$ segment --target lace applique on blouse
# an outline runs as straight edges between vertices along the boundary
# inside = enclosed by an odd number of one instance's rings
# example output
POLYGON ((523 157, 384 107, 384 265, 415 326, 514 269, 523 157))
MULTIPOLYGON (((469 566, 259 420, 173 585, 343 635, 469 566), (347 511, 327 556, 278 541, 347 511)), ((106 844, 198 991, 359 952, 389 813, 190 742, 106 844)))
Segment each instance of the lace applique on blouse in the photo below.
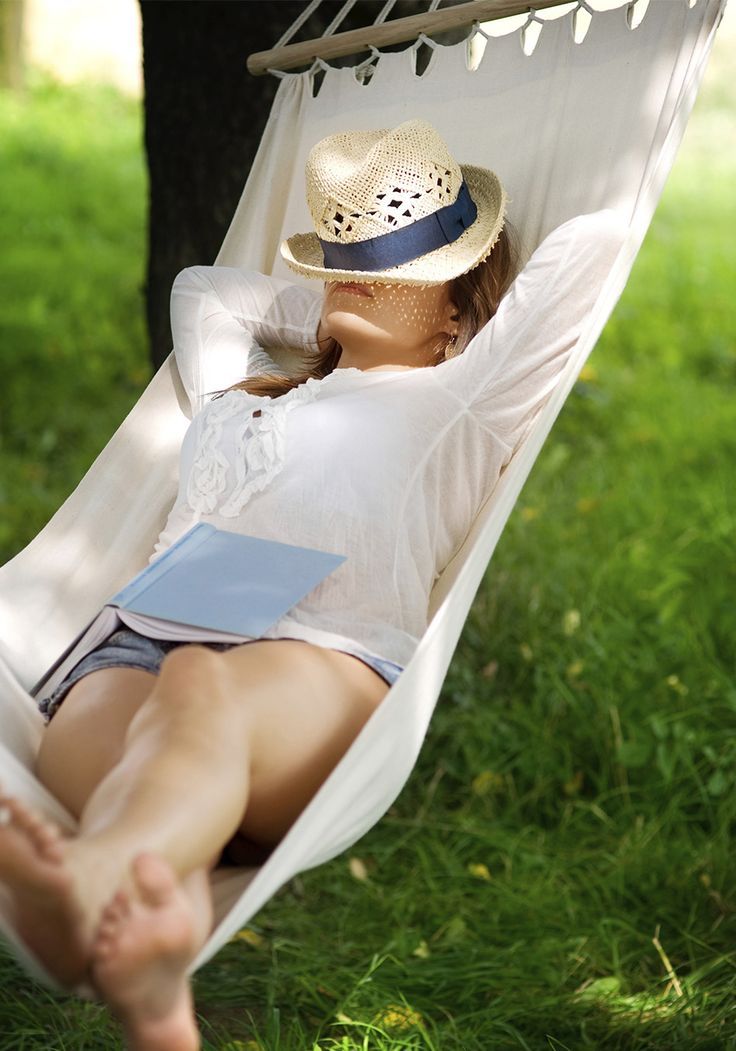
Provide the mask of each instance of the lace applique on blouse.
POLYGON ((251 395, 243 391, 231 391, 209 403, 201 412, 198 442, 187 486, 187 502, 194 511, 209 514, 216 512, 223 517, 236 517, 253 494, 263 490, 283 469, 285 461, 285 433, 287 416, 292 409, 315 399, 320 381, 312 379, 276 399, 251 395), (234 456, 229 457, 223 447, 223 434, 225 430, 232 433, 234 456))

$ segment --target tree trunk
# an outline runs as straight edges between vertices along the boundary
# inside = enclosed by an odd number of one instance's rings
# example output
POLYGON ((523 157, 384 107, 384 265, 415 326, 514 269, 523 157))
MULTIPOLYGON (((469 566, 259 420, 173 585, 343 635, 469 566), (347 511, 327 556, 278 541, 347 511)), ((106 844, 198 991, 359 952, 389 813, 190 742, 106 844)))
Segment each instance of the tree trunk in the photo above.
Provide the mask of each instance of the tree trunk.
MULTIPOLYGON (((145 102, 145 139, 149 171, 149 251, 146 304, 152 362, 158 367, 170 351, 169 296, 174 277, 185 265, 212 264, 228 227, 254 158, 278 83, 273 76, 252 77, 246 70, 246 58, 251 52, 271 48, 306 6, 304 0, 141 0, 145 102)), ((320 36, 342 5, 334 0, 325 0, 298 33, 299 40, 320 36)), ((349 29, 372 22, 382 7, 382 0, 362 0, 348 15, 340 29, 349 29)), ((399 0, 394 13, 399 16, 426 10, 428 0, 399 0)), ((350 64, 348 58, 333 64, 350 64)))
POLYGON ((272 76, 252 77, 246 70, 246 55, 274 43, 304 8, 302 2, 243 2, 239 0, 210 0, 206 2, 141 0, 145 99, 145 139, 149 171, 149 253, 146 294, 151 356, 154 366, 159 366, 170 350, 169 295, 174 276, 186 265, 213 263, 235 209, 267 119, 278 82, 272 76))

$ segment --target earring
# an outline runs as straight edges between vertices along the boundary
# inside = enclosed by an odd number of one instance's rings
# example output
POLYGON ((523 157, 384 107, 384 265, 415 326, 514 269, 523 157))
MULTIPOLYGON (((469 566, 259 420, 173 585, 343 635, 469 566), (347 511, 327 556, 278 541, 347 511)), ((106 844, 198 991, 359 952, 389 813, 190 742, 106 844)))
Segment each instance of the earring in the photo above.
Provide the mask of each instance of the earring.
POLYGON ((456 347, 456 341, 457 337, 455 333, 449 336, 446 345, 444 355, 446 359, 455 356, 457 352, 456 347))

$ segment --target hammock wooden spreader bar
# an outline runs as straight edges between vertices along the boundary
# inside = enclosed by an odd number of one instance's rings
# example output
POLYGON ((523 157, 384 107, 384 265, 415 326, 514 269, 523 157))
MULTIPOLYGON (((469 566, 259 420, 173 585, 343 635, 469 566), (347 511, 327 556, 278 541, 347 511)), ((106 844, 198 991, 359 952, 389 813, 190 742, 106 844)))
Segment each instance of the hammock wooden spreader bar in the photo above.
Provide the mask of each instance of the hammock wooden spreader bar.
POLYGON ((569 3, 569 0, 538 0, 534 3, 524 3, 517 0, 471 0, 452 7, 397 19, 381 24, 374 24, 357 29, 254 53, 247 58, 247 68, 252 75, 261 75, 271 70, 287 71, 308 64, 318 58, 327 61, 334 58, 357 53, 372 46, 378 48, 415 39, 420 33, 430 36, 434 33, 478 22, 494 20, 569 3))

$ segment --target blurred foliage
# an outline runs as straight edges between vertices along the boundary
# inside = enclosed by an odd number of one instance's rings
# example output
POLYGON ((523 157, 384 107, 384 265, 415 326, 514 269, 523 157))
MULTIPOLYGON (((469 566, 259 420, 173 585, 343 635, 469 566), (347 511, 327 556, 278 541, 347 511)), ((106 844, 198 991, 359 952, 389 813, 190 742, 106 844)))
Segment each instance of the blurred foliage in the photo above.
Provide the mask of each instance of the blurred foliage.
MULTIPOLYGON (((700 98, 685 145, 621 302, 570 397, 512 516, 473 607, 416 771, 389 815, 345 857, 296 878, 194 981, 206 1048, 234 1051, 324 1051, 640 1049, 719 1051, 736 1047, 735 918, 733 832, 736 819, 736 611, 734 446, 736 439, 735 198, 736 159, 722 148, 734 125, 733 82, 720 80, 700 98)), ((145 378, 140 281, 143 252, 143 176, 139 119, 135 108, 104 91, 63 91, 39 80, 28 106, 0 96, 0 135, 13 163, 1 166, 4 300, 0 316, 6 365, 3 386, 2 540, 7 554, 25 542, 73 483, 134 399, 145 378)), ((0 1048, 110 1048, 116 1039, 98 1006, 55 1000, 34 987, 7 958, 2 965, 0 1048)))
POLYGON ((74 485, 138 396, 148 378, 142 299, 142 280, 145 258, 145 174, 140 106, 107 88, 61 88, 36 72, 26 98, 0 93, 0 138, 4 157, 0 170, 0 289, 0 339, 4 362, 0 412, 0 561, 4 561, 36 533, 74 485))

